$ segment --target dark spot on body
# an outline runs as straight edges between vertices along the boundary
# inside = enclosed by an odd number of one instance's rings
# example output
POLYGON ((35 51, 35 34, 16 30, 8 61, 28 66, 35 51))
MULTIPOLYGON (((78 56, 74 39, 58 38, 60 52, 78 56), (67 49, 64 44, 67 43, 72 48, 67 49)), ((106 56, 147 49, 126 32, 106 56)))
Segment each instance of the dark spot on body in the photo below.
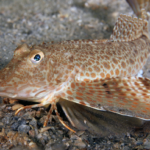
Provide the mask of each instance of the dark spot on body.
POLYGON ((106 88, 108 88, 108 85, 105 83, 102 85, 106 88))
POLYGON ((111 92, 109 91, 104 91, 108 94, 111 94, 111 92))
POLYGON ((102 106, 100 105, 102 104, 97 104, 98 107, 102 106))

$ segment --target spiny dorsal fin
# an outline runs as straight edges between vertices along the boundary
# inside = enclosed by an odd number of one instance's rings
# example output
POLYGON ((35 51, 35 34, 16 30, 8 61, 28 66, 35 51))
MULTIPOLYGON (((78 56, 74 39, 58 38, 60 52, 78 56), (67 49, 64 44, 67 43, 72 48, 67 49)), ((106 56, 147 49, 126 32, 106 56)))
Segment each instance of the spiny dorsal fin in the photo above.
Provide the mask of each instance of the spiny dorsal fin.
POLYGON ((147 19, 147 14, 144 9, 143 11, 142 9, 142 18, 138 19, 139 18, 134 18, 130 16, 122 15, 120 15, 114 27, 112 35, 110 37, 111 40, 119 42, 130 41, 134 40, 138 38, 143 35, 147 36, 149 39, 148 32, 148 23, 146 19, 147 19))

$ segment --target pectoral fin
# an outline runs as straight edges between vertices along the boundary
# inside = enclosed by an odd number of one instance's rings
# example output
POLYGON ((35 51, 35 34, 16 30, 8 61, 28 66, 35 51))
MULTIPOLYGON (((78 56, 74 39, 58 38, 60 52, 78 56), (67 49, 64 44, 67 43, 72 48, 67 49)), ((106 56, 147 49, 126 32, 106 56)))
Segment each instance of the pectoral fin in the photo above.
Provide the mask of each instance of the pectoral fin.
POLYGON ((70 101, 72 101, 95 109, 117 113, 122 115, 135 117, 140 118, 147 120, 150 120, 150 80, 146 78, 134 77, 121 78, 117 77, 119 78, 112 78, 97 80, 90 82, 71 82, 68 89, 66 91, 64 98, 70 101))
POLYGON ((111 136, 121 136, 121 137, 128 132, 131 133, 135 127, 137 128, 142 126, 144 121, 140 120, 141 119, 131 117, 123 116, 113 113, 105 111, 100 111, 71 102, 68 101, 63 99, 60 99, 59 103, 63 110, 66 116, 73 126, 79 129, 80 130, 87 130, 93 134, 97 134, 96 135, 101 137, 103 136, 105 137, 111 134, 111 136))

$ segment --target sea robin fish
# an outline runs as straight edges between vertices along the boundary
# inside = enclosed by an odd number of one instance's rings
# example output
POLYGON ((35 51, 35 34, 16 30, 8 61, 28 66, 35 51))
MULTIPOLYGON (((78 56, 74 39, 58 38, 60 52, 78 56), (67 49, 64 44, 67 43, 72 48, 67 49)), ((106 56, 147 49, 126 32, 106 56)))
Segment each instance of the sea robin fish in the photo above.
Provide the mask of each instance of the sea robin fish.
POLYGON ((45 127, 51 114, 54 111, 62 124, 69 129, 74 131, 66 125, 58 114, 56 103, 62 98, 72 102, 87 106, 95 109, 117 113, 123 115, 141 118, 146 120, 150 120, 150 80, 145 78, 136 77, 137 74, 142 68, 146 62, 150 50, 149 43, 147 15, 143 9, 141 19, 131 17, 124 15, 120 15, 111 35, 110 39, 102 40, 78 40, 66 41, 55 44, 49 44, 51 45, 44 44, 30 47, 24 44, 16 49, 14 53, 14 57, 6 67, 0 71, 0 96, 16 99, 38 102, 40 104, 29 105, 22 107, 16 111, 16 115, 22 109, 40 107, 51 103, 51 107, 49 111, 48 116, 44 124, 45 127))

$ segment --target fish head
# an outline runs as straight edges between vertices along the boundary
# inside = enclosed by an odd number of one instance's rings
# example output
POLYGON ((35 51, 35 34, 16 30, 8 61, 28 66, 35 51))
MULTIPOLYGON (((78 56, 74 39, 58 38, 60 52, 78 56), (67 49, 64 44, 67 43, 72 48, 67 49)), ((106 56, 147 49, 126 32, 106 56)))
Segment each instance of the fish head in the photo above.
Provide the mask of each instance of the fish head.
POLYGON ((60 62, 58 62, 56 57, 52 57, 51 54, 47 55, 47 50, 41 47, 35 47, 29 48, 26 44, 22 44, 24 45, 18 47, 14 52, 14 55, 12 59, 6 67, 0 71, 0 96, 18 99, 27 100, 39 101, 48 94, 55 91, 64 81, 65 80, 63 75, 64 67, 60 65, 60 62))

